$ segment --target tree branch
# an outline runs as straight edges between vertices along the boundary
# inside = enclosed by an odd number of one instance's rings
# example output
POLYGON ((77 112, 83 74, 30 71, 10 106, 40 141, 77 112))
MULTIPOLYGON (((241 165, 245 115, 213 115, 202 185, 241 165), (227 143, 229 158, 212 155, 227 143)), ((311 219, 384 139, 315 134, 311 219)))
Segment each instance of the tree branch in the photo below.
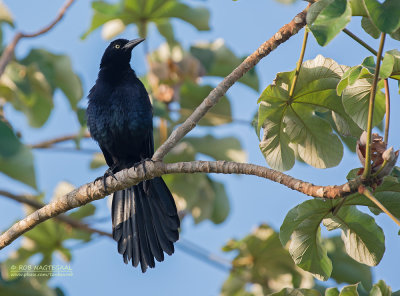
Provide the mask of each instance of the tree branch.
MULTIPOLYGON (((103 236, 113 237, 110 233, 99 230, 91 227, 86 224, 76 220, 66 215, 60 214, 54 218, 63 222, 75 228, 83 230, 92 233, 96 233, 103 236)), ((35 200, 33 196, 25 195, 16 195, 6 191, 0 189, 0 195, 9 198, 18 202, 26 204, 32 207, 32 208, 39 209, 46 205, 36 200, 35 200)))
POLYGON ((211 92, 187 119, 175 130, 171 134, 167 140, 158 148, 153 157, 153 160, 157 161, 161 161, 168 152, 188 133, 194 128, 202 117, 213 107, 235 82, 256 65, 260 60, 266 56, 276 48, 298 32, 302 28, 306 25, 306 16, 308 9, 308 7, 295 16, 291 22, 285 25, 267 41, 260 46, 254 53, 249 56, 235 69, 215 88, 211 92))
MULTIPOLYGON (((32 144, 27 146, 33 149, 49 148, 53 146, 55 144, 67 141, 73 140, 77 138, 79 138, 79 134, 72 134, 74 135, 70 135, 62 136, 52 139, 37 143, 38 144, 32 144)), ((88 133, 84 133, 86 134, 82 135, 83 138, 90 138, 90 134, 88 133)))
MULTIPOLYGON (((180 238, 177 247, 181 249, 185 253, 195 258, 211 265, 221 270, 226 271, 230 271, 231 264, 228 260, 215 254, 210 253, 210 252, 198 245, 194 243, 183 238, 180 238)), ((102 231, 95 228, 90 227, 86 224, 80 221, 74 219, 66 215, 60 214, 59 216, 53 217, 56 219, 71 226, 71 227, 80 229, 86 231, 90 233, 95 233, 112 239, 112 233, 102 231)), ((41 208, 46 205, 33 199, 33 196, 25 195, 16 195, 4 190, 0 190, 0 195, 11 199, 21 203, 26 204, 34 208, 39 209, 41 208)), ((110 219, 108 216, 108 220, 110 219)))
POLYGON ((92 201, 104 198, 108 194, 133 186, 144 180, 146 180, 161 176, 165 174, 182 173, 209 173, 232 174, 241 174, 252 175, 267 179, 284 185, 289 188, 313 197, 333 199, 337 198, 344 197, 357 191, 362 182, 361 177, 339 186, 319 186, 299 180, 280 172, 264 167, 252 164, 240 163, 221 161, 203 161, 183 162, 166 164, 161 162, 146 161, 143 166, 134 167, 120 171, 116 175, 118 181, 111 176, 106 179, 108 193, 104 191, 102 180, 86 184, 78 188, 58 199, 53 201, 16 223, 9 229, 0 236, 0 250, 8 245, 24 233, 39 224, 49 219, 74 208, 82 206, 92 201))
POLYGON ((6 48, 0 58, 0 78, 4 72, 7 65, 13 57, 16 45, 17 45, 20 39, 25 38, 32 38, 44 34, 53 28, 63 17, 66 11, 71 5, 75 0, 67 0, 63 6, 60 10, 56 18, 47 26, 37 32, 33 33, 26 33, 18 32, 10 43, 6 48))

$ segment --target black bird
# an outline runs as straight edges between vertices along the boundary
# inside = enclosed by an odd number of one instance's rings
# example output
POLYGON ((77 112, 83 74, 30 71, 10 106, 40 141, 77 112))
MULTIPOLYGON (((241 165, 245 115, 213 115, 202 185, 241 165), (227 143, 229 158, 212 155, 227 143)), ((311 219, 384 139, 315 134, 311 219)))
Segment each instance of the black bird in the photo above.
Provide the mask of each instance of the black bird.
MULTIPOLYGON (((118 39, 111 42, 105 51, 101 60, 100 69, 96 82, 89 94, 89 104, 86 112, 89 130, 93 139, 98 142, 109 168, 104 176, 112 175, 121 170, 139 164, 153 156, 154 150, 152 112, 152 106, 147 91, 130 66, 131 50, 145 39, 137 39, 129 41, 125 39, 118 39)), ((160 262, 164 260, 164 252, 170 255, 175 252, 173 243, 178 240, 180 223, 175 203, 169 190, 161 177, 157 177, 113 194, 112 209, 112 219, 113 237, 118 243, 118 252, 123 255, 123 259, 126 264, 132 259, 132 265, 137 267, 140 261, 142 272, 146 271, 148 267, 155 267, 155 259, 160 262)))

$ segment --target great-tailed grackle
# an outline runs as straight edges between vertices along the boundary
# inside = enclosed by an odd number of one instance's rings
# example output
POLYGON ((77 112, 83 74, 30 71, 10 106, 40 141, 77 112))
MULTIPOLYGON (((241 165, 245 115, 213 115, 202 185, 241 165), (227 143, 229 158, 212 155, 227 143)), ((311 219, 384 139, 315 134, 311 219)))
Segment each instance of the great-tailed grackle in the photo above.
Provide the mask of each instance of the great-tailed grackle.
MULTIPOLYGON (((129 41, 125 39, 118 39, 110 43, 105 51, 101 60, 100 69, 96 82, 89 94, 89 102, 87 110, 88 127, 93 139, 98 142, 109 168, 105 175, 111 175, 123 169, 139 164, 144 160, 152 157, 154 153, 152 113, 152 106, 147 91, 130 66, 131 50, 145 39, 137 39, 129 41)), ((178 241, 180 223, 175 203, 169 190, 161 177, 157 177, 113 194, 112 209, 112 217, 113 237, 118 243, 118 252, 123 255, 123 259, 126 264, 132 259, 132 265, 136 267, 140 263, 142 272, 155 266, 154 258, 160 262, 164 260, 164 252, 170 255, 174 252, 174 242, 178 241)))

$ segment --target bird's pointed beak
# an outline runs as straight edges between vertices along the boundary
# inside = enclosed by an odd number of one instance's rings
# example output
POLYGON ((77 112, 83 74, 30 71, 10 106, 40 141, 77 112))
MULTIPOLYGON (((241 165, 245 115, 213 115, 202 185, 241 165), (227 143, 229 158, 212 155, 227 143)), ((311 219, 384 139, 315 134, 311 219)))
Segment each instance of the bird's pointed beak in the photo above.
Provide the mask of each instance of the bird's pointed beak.
POLYGON ((123 49, 127 50, 131 50, 146 39, 142 38, 137 38, 139 39, 134 39, 129 41, 126 45, 123 46, 123 49))

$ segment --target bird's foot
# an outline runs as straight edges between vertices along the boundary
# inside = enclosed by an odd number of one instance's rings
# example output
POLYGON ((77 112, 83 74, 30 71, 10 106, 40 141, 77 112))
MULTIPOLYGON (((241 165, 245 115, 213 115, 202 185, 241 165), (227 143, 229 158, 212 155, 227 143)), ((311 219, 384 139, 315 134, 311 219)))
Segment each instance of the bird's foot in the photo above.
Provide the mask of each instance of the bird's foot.
POLYGON ((155 162, 150 158, 145 158, 138 162, 133 164, 134 169, 135 169, 141 165, 142 165, 144 173, 146 174, 147 173, 145 165, 146 161, 148 161, 155 162))
POLYGON ((101 180, 102 180, 103 184, 104 191, 105 191, 107 195, 108 193, 106 181, 107 177, 112 176, 117 182, 118 180, 115 175, 113 171, 116 168, 114 167, 111 168, 107 169, 103 176, 95 179, 95 182, 101 180))

